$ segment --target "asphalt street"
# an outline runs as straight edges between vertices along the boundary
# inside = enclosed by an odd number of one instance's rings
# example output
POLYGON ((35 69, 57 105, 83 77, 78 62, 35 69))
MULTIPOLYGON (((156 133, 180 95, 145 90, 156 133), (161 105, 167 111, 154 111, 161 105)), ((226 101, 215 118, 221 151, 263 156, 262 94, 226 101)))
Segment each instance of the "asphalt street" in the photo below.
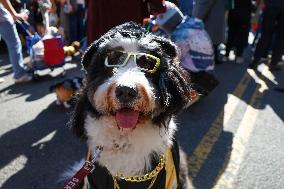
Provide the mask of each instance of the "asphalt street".
MULTIPOLYGON (((261 65, 258 72, 246 69, 248 61, 242 64, 237 64, 233 62, 227 62, 216 66, 215 74, 220 82, 218 86, 209 96, 205 96, 187 109, 176 118, 179 126, 178 138, 181 145, 188 156, 189 174, 192 181, 197 189, 284 189, 284 95, 283 91, 284 87, 284 68, 280 71, 271 73, 265 65, 261 65)), ((63 185, 59 180, 61 174, 71 165, 83 157, 86 150, 84 145, 74 136, 66 125, 68 121, 70 110, 55 104, 56 95, 48 90, 51 85, 63 79, 60 73, 62 69, 58 68, 51 72, 47 70, 42 72, 39 80, 31 83, 17 85, 13 84, 11 67, 8 63, 7 53, 1 53, 0 57, 3 61, 0 65, 0 77, 6 79, 0 86, 0 189, 57 189, 63 185)), ((65 65, 67 71, 65 77, 78 76, 82 74, 79 63, 75 61, 65 65)))

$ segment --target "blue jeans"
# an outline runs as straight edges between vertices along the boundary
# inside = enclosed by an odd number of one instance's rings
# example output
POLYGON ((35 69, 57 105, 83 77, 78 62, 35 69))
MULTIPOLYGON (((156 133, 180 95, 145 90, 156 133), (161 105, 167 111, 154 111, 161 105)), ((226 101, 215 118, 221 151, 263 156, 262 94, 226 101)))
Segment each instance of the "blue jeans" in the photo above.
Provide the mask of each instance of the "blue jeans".
POLYGON ((3 21, 5 22, 0 22, 0 35, 1 37, 5 42, 8 48, 9 58, 10 62, 11 62, 14 74, 14 78, 17 79, 18 79, 24 75, 25 73, 26 75, 26 71, 24 68, 23 62, 22 47, 21 42, 20 40, 17 32, 15 23, 12 23, 8 21, 3 21))

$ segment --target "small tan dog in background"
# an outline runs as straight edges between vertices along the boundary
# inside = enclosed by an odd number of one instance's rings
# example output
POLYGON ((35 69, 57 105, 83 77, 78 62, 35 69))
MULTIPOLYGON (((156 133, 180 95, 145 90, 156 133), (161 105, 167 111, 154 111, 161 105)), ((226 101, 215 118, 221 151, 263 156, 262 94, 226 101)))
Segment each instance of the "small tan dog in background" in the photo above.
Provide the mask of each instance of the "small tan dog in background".
POLYGON ((69 78, 62 81, 51 86, 49 90, 51 91, 55 91, 57 97, 56 104, 59 105, 63 104, 65 108, 70 108, 71 106, 70 101, 73 95, 81 88, 82 84, 82 78, 78 77, 73 77, 75 78, 69 78))

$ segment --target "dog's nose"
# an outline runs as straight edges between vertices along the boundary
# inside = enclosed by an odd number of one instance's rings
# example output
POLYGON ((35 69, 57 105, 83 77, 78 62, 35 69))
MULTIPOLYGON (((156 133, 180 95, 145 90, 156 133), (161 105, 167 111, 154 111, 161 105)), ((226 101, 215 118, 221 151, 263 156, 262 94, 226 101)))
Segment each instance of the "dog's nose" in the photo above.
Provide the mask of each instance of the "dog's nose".
POLYGON ((132 87, 124 86, 118 86, 116 89, 115 93, 117 98, 120 102, 121 103, 129 103, 136 99, 138 95, 137 89, 132 87))

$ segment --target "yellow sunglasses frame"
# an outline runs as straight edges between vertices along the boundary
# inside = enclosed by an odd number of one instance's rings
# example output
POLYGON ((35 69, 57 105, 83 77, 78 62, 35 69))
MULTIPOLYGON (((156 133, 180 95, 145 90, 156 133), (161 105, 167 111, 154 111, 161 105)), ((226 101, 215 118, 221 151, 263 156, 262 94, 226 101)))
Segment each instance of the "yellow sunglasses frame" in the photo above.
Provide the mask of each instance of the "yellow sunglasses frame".
POLYGON ((152 58, 156 60, 156 63, 153 69, 151 70, 149 70, 139 67, 140 68, 144 71, 151 73, 155 73, 160 66, 160 58, 157 57, 150 54, 144 53, 128 52, 123 51, 119 51, 117 52, 127 53, 127 56, 122 64, 116 65, 110 65, 108 62, 108 56, 106 56, 105 61, 104 63, 106 67, 114 67, 112 68, 122 67, 126 65, 127 65, 128 62, 131 56, 133 55, 134 61, 137 66, 136 57, 138 55, 145 55, 152 58))

